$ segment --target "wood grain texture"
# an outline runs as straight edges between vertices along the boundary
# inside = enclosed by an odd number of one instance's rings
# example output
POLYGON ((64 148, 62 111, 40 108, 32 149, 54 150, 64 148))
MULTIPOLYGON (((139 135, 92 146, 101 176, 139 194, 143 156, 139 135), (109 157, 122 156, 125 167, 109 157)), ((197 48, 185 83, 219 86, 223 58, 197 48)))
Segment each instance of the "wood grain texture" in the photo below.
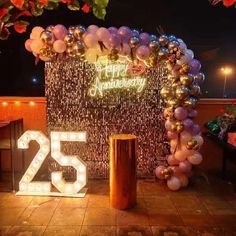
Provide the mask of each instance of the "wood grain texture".
POLYGON ((121 134, 117 135, 110 136, 110 201, 111 207, 118 209, 126 209, 134 207, 136 203, 136 180, 137 182, 136 173, 137 147, 137 140, 136 136, 127 134, 121 134))

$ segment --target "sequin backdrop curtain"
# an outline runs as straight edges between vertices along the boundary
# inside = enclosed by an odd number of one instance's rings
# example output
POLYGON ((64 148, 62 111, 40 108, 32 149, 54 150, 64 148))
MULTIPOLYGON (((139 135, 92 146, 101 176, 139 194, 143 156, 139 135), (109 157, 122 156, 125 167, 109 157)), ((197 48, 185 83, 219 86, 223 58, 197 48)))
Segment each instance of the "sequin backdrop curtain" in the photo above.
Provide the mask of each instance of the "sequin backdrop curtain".
MULTIPOLYGON (((126 133, 137 135, 139 144, 137 166, 137 173, 139 177, 149 177, 153 176, 153 172, 158 163, 162 163, 165 161, 164 157, 168 152, 169 148, 165 133, 164 120, 162 113, 163 108, 160 96, 160 90, 163 83, 167 83, 167 71, 165 66, 161 65, 155 69, 149 69, 147 73, 148 82, 143 92, 139 95, 134 91, 122 90, 115 90, 108 93, 102 97, 90 97, 88 94, 88 89, 94 81, 96 74, 94 65, 86 63, 73 59, 64 59, 46 63, 45 71, 47 109, 47 122, 48 132, 53 131, 87 131, 87 143, 63 143, 63 152, 69 155, 78 155, 88 164, 88 176, 91 178, 107 178, 109 175, 109 136, 113 134, 126 133)), ((74 173, 73 167, 59 167, 57 162, 50 160, 49 171, 62 170, 67 179, 73 179, 74 173)))

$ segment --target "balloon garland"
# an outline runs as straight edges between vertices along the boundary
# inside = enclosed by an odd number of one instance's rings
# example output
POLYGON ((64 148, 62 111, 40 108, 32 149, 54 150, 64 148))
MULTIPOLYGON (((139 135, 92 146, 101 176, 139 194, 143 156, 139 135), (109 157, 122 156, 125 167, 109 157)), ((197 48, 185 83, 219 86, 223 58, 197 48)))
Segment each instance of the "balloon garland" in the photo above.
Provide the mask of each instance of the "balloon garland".
POLYGON ((173 35, 162 35, 158 37, 144 32, 141 33, 137 30, 132 30, 125 26, 118 28, 113 27, 107 28, 91 25, 87 28, 81 25, 68 27, 68 29, 62 25, 49 26, 45 29, 41 27, 34 27, 30 35, 30 39, 25 42, 25 46, 27 50, 33 53, 37 60, 51 61, 57 58, 70 57, 83 61, 94 63, 100 56, 106 56, 109 60, 113 61, 125 59, 136 65, 140 65, 148 67, 157 67, 159 63, 165 62, 169 71, 168 82, 161 90, 161 96, 166 102, 166 107, 164 110, 164 116, 166 119, 165 126, 170 144, 170 153, 167 157, 168 166, 158 166, 155 171, 156 175, 159 179, 166 179, 168 187, 172 190, 177 190, 188 185, 188 178, 191 174, 192 166, 200 164, 202 160, 202 156, 199 151, 203 143, 203 139, 200 132, 200 126, 193 121, 197 115, 196 106, 201 92, 199 84, 203 82, 205 78, 204 74, 200 72, 201 66, 200 62, 194 58, 194 54, 186 45, 182 40, 177 38, 173 35))

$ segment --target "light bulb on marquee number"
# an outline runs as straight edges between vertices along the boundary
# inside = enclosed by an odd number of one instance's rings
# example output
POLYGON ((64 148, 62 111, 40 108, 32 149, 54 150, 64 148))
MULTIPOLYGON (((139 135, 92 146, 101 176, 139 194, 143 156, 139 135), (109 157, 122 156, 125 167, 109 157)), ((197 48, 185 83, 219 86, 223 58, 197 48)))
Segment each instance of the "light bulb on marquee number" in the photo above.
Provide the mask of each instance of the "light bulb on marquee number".
POLYGON ((26 131, 18 140, 18 149, 28 149, 30 141, 35 140, 39 145, 39 150, 32 161, 19 183, 19 192, 17 192, 17 195, 33 195, 56 196, 61 196, 82 197, 86 194, 78 192, 86 185, 87 181, 87 167, 86 163, 81 160, 78 156, 68 155, 64 155, 61 151, 61 142, 86 142, 87 138, 86 136, 86 132, 61 132, 51 131, 51 154, 52 158, 56 161, 62 166, 71 166, 75 168, 76 172, 76 178, 75 182, 66 182, 61 171, 51 172, 51 182, 47 181, 32 181, 35 176, 42 165, 43 162, 49 153, 50 151, 50 144, 49 140, 42 132, 38 131, 26 131), (51 192, 51 184, 53 184, 60 192, 51 192))

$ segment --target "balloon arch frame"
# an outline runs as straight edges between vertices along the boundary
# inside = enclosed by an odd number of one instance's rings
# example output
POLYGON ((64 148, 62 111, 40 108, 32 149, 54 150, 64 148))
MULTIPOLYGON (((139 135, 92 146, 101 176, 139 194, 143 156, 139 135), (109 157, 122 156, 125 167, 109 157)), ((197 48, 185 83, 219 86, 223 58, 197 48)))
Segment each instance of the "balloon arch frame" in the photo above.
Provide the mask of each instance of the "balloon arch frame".
POLYGON ((45 29, 38 26, 33 28, 29 38, 25 43, 26 49, 34 54, 36 61, 41 60, 46 62, 51 61, 57 58, 70 57, 83 61, 94 63, 101 57, 106 58, 110 61, 127 60, 137 69, 152 67, 157 67, 160 63, 164 62, 168 69, 168 82, 161 88, 161 95, 165 102, 165 106, 163 114, 166 120, 165 126, 170 145, 170 154, 166 156, 167 166, 158 166, 155 171, 156 176, 160 179, 166 179, 168 187, 172 190, 177 190, 188 185, 188 179, 192 172, 192 166, 202 163, 202 156, 199 151, 203 143, 203 139, 201 135, 200 126, 193 120, 197 115, 196 107, 201 93, 199 84, 203 82, 205 78, 204 74, 200 72, 201 66, 200 62, 194 58, 194 54, 186 45, 183 40, 178 38, 173 35, 163 35, 157 36, 136 30, 132 30, 125 26, 118 28, 113 27, 107 28, 91 25, 87 28, 81 25, 73 26, 67 28, 61 24, 54 26, 49 26, 45 29))

